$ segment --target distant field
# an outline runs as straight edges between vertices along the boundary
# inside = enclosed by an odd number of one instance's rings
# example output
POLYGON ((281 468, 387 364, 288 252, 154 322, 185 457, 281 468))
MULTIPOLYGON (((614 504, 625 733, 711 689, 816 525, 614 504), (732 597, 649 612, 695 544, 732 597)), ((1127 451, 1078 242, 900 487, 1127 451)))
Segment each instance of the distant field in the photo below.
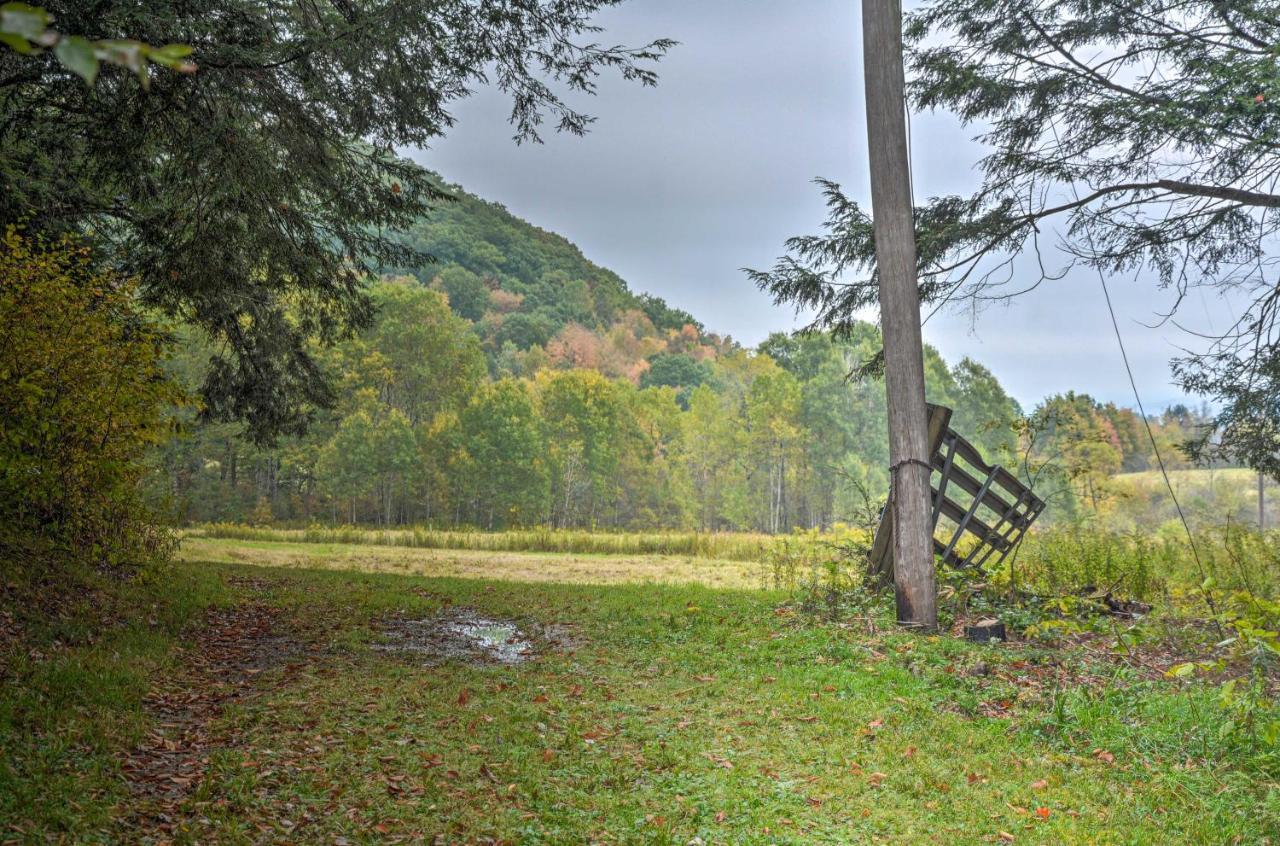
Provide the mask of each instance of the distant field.
MULTIPOLYGON (((1257 475, 1255 471, 1245 468, 1207 469, 1195 469, 1169 470, 1169 476, 1176 492, 1187 491, 1207 492, 1221 490, 1241 491, 1256 495, 1257 475)), ((1164 481, 1158 469, 1140 472, 1117 474, 1113 479, 1143 487, 1164 488, 1164 481)), ((1280 496, 1280 488, 1274 481, 1267 481, 1267 492, 1275 491, 1280 496)))
POLYGON ((178 556, 182 560, 253 564, 267 566, 423 576, 480 578, 527 582, 557 582, 573 584, 612 584, 635 583, 696 584, 721 588, 759 587, 761 565, 740 561, 682 555, 622 555, 434 549, 367 544, 247 540, 187 536, 183 541, 178 556))
MULTIPOLYGON (((1257 493, 1257 473, 1246 468, 1202 469, 1170 470, 1170 482, 1185 513, 1200 527, 1224 525, 1228 520, 1239 524, 1256 526, 1258 518, 1257 493)), ((1136 528, 1149 528, 1177 518, 1177 512, 1161 474, 1157 470, 1113 476, 1115 491, 1129 496, 1129 500, 1120 504, 1120 513, 1128 516, 1136 528)), ((1280 525, 1280 486, 1269 480, 1266 486, 1266 519, 1269 527, 1280 525)))

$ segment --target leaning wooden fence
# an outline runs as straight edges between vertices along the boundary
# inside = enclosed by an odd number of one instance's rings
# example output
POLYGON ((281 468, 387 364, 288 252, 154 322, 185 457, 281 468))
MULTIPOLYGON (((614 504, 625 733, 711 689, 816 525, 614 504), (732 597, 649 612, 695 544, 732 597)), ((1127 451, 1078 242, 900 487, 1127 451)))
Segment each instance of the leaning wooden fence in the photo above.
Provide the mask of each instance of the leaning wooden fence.
MULTIPOLYGON (((1046 504, 1010 472, 998 465, 987 465, 973 445, 949 427, 952 410, 943 406, 928 404, 928 430, 933 473, 931 477, 933 542, 935 552, 944 563, 957 567, 980 566, 993 559, 997 565, 1014 549, 1046 504)), ((871 569, 889 580, 893 574, 892 509, 886 506, 874 539, 871 557, 871 569)))

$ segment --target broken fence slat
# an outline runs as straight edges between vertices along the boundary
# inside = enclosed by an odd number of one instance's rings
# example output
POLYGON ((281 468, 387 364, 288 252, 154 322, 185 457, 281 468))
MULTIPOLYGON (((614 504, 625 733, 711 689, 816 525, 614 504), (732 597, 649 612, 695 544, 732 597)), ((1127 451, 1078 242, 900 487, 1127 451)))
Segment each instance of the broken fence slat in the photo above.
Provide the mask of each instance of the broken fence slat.
POLYGON ((995 474, 993 470, 988 475, 980 490, 959 522, 944 554, 944 558, 952 551, 967 529, 972 525, 980 527, 979 537, 985 542, 991 544, 995 543, 994 531, 975 517, 977 510, 981 506, 983 497, 990 488, 995 474))
MULTIPOLYGON (((971 533, 983 539, 999 536, 995 529, 982 520, 971 516, 965 508, 944 497, 941 501, 941 509, 943 514, 957 524, 962 524, 972 526, 971 533)), ((936 498, 938 492, 936 487, 933 491, 936 498)))
MULTIPOLYGON (((997 565, 1016 547, 1029 527, 1043 510, 1046 504, 1011 473, 1001 466, 987 464, 975 446, 949 428, 951 409, 928 403, 930 450, 930 462, 939 477, 938 486, 932 488, 933 504, 934 549, 944 562, 956 566, 980 566, 995 555, 997 565), (942 516, 956 525, 944 542, 936 535, 942 516), (968 496, 968 502, 963 505, 948 495, 951 482, 968 496), (966 534, 976 542, 963 556, 957 549, 966 534), (985 508, 996 518, 993 525, 978 515, 979 508, 985 508)), ((870 569, 887 581, 893 577, 892 507, 887 503, 873 541, 870 569)))
MULTIPOLYGON (((941 465, 935 460, 934 467, 942 473, 942 478, 952 482, 972 496, 977 496, 982 489, 983 485, 963 468, 953 462, 949 468, 941 465)), ((983 495, 982 503, 997 515, 1006 511, 1008 504, 1002 500, 997 492, 989 490, 983 495)))

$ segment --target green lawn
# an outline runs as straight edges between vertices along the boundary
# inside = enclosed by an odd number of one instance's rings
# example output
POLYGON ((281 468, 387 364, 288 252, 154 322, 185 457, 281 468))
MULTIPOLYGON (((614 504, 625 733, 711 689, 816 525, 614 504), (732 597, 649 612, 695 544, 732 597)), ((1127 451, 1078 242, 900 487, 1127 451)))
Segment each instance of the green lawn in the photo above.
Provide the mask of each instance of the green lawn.
POLYGON ((10 658, 10 677, 0 694, 0 842, 347 843, 1104 843, 1280 843, 1280 783, 1265 759, 1219 741, 1211 691, 1140 679, 1112 661, 1019 646, 985 646, 895 633, 882 619, 824 623, 785 608, 780 594, 689 585, 570 585, 186 562, 162 581, 138 588, 136 614, 96 642, 10 658), (535 638, 537 657, 517 666, 452 661, 427 667, 420 656, 376 649, 387 620, 433 619, 448 605, 515 622, 535 638))

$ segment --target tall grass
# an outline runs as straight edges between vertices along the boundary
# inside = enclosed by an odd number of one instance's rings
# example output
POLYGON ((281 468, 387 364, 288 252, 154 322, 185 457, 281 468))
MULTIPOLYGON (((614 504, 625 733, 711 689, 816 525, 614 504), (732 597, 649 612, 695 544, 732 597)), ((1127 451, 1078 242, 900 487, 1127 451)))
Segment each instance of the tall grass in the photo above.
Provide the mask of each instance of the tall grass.
MULTIPOLYGON (((1198 589, 1208 577, 1221 590, 1244 590, 1261 597, 1280 597, 1280 534, 1260 531, 1234 522, 1195 531, 1194 552, 1181 525, 1168 524, 1156 532, 1118 532, 1087 524, 1048 527, 1028 534, 1015 558, 1016 578, 1021 586, 1046 595, 1064 595, 1088 589, 1105 590, 1124 597, 1153 600, 1168 589, 1182 591, 1198 589)), ((1008 561, 1000 569, 1008 570, 1008 561)))
MULTIPOLYGON (((1080 524, 1047 528, 1029 533, 1011 562, 1005 561, 1003 570, 1012 562, 1019 587, 1044 595, 1060 595, 1099 590, 1130 598, 1150 599, 1161 591, 1173 564, 1181 572, 1181 559, 1186 550, 1174 540, 1160 540, 1137 533, 1120 533, 1080 524)), ((1004 577, 1008 573, 996 572, 997 577, 1004 577)))
POLYGON ((625 555, 669 555, 753 562, 761 561, 778 540, 775 536, 750 533, 651 532, 611 532, 551 529, 547 528, 493 532, 415 528, 377 530, 348 527, 313 526, 301 529, 257 527, 226 523, 204 524, 187 531, 191 535, 235 540, 396 546, 417 548, 506 552, 536 552, 625 555))

